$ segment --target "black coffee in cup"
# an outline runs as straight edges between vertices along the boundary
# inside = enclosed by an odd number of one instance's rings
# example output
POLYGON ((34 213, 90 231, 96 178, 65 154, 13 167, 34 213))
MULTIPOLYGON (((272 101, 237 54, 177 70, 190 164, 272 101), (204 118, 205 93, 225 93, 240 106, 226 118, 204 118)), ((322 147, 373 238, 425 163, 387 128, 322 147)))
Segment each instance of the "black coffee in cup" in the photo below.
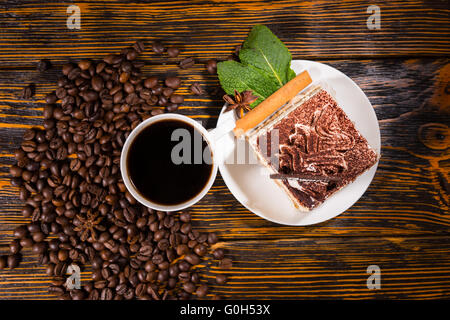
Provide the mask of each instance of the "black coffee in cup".
POLYGON ((189 123, 174 119, 167 119, 154 122, 139 132, 130 145, 127 157, 127 169, 130 179, 136 190, 144 198, 154 203, 162 205, 176 205, 189 201, 199 194, 209 181, 213 167, 211 159, 211 152, 208 144, 197 129, 189 123))

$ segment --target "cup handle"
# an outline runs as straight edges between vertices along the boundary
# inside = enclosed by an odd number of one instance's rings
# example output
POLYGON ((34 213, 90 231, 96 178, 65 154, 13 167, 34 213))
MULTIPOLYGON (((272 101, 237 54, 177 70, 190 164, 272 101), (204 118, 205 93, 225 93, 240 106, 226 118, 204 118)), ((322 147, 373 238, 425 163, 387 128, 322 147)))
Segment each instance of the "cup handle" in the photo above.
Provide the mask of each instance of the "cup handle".
POLYGON ((220 126, 213 129, 208 130, 209 136, 213 143, 215 143, 218 141, 225 135, 234 129, 236 123, 232 120, 234 119, 229 119, 221 124, 220 126))

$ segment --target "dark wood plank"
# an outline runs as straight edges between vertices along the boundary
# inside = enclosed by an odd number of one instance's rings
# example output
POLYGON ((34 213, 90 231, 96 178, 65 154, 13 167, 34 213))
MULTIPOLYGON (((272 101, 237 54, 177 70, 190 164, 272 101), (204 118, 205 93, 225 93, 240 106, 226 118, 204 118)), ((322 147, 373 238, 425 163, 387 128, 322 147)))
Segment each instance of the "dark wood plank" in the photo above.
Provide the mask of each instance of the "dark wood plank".
POLYGON ((66 24, 68 3, 52 2, 38 3, 31 1, 5 1, 0 8, 1 31, 0 36, 0 65, 15 65, 28 66, 31 62, 43 57, 49 57, 61 62, 70 57, 74 58, 100 56, 113 52, 139 39, 150 42, 156 39, 163 40, 168 44, 183 48, 183 57, 194 55, 197 59, 225 58, 232 52, 234 47, 243 41, 251 27, 257 23, 266 24, 285 42, 295 57, 332 57, 336 58, 386 56, 436 56, 447 55, 449 51, 449 10, 447 1, 380 1, 376 3, 381 8, 381 30, 369 30, 366 24, 368 17, 367 8, 371 3, 364 1, 247 1, 235 0, 215 2, 204 1, 200 2, 184 1, 169 2, 165 1, 153 1, 146 3, 133 3, 124 0, 99 2, 85 1, 76 1, 81 9, 81 30, 68 30, 66 24))
MULTIPOLYGON (((331 60, 323 61, 345 72, 359 84, 372 102, 380 122, 382 141, 382 157, 375 179, 363 197, 351 208, 339 217, 316 226, 304 227, 281 226, 261 219, 241 206, 230 193, 220 176, 207 196, 191 209, 200 229, 217 231, 226 239, 268 239, 326 236, 354 236, 448 234, 450 225, 448 189, 449 150, 434 150, 425 146, 418 137, 418 127, 431 123, 448 124, 448 93, 444 92, 447 85, 448 59, 394 59, 372 60, 331 60)), ((13 162, 11 155, 20 143, 22 133, 28 126, 40 125, 44 94, 56 88, 53 82, 57 77, 56 69, 41 75, 31 70, 24 71, 7 69, 0 71, 0 151, 0 244, 6 244, 11 240, 9 235, 14 227, 27 221, 20 214, 21 203, 17 198, 17 190, 9 185, 8 169, 13 162), (23 84, 33 81, 37 84, 36 95, 33 101, 22 101, 16 97, 23 84)), ((206 73, 200 64, 189 70, 180 70, 173 65, 145 67, 144 74, 163 74, 168 70, 172 73, 178 73, 184 80, 179 92, 185 96, 185 104, 178 112, 204 121, 208 129, 214 126, 222 104, 220 94, 197 97, 189 93, 188 87, 194 81, 200 81, 208 92, 212 92, 218 85, 216 77, 206 73)))
MULTIPOLYGON (((197 268, 211 289, 207 298, 211 298, 212 294, 217 294, 226 299, 269 299, 303 299, 322 298, 345 299, 426 299, 447 298, 450 293, 450 263, 448 258, 450 253, 450 237, 395 237, 307 238, 295 240, 270 240, 218 242, 215 247, 225 247, 226 255, 233 258, 233 268, 226 270, 218 269, 216 260, 208 258, 197 268), (377 290, 369 290, 366 284, 368 276, 367 269, 371 265, 378 265, 381 270, 381 288, 377 290), (222 273, 227 274, 230 278, 226 285, 217 285, 214 280, 215 276, 222 273)), ((44 269, 35 262, 35 257, 28 254, 19 269, 2 271, 0 281, 0 299, 53 299, 46 291, 50 283, 44 269)), ((90 279, 90 272, 87 268, 82 274, 82 284, 90 279)))

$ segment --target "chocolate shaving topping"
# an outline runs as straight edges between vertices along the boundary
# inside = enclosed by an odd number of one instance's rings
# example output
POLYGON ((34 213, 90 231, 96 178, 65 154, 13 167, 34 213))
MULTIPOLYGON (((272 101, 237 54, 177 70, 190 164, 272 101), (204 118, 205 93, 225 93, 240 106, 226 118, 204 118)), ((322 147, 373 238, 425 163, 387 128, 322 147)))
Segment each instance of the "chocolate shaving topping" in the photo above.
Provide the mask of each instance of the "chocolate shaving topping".
POLYGON ((310 125, 295 124, 295 132, 289 136, 289 145, 280 145, 280 167, 283 172, 296 173, 307 172, 325 176, 340 173, 347 169, 347 164, 342 152, 350 149, 354 146, 355 142, 353 137, 340 130, 335 124, 337 120, 332 110, 326 105, 315 111, 310 125))
MULTIPOLYGON (((349 118, 345 114, 334 99, 325 90, 321 90, 285 116, 268 132, 263 133, 267 139, 267 151, 264 155, 270 165, 282 175, 305 175, 321 177, 333 177, 328 181, 324 179, 317 179, 317 181, 304 181, 296 179, 280 179, 281 183, 285 186, 291 197, 295 198, 302 206, 311 209, 323 202, 326 198, 352 181, 366 170, 376 163, 378 156, 370 147, 365 138, 360 135, 349 118), (279 138, 279 149, 277 154, 279 162, 279 167, 275 166, 269 158, 272 153, 269 142, 272 130, 278 130, 279 138)), ((259 148, 261 148, 260 141, 261 136, 259 136, 257 142, 259 148)))

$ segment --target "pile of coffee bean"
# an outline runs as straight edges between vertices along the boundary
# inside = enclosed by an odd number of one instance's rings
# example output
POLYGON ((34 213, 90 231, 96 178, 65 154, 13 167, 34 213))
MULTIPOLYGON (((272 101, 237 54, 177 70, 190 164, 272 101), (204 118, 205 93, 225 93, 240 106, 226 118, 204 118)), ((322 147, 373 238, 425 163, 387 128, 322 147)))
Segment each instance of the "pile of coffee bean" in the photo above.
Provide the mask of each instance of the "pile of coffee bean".
MULTIPOLYGON (((167 111, 174 111, 183 100, 182 96, 173 92, 181 85, 181 78, 169 76, 162 81, 155 76, 143 78, 140 70, 145 63, 136 59, 145 47, 141 41, 115 55, 108 55, 101 61, 85 60, 64 65, 55 91, 47 95, 45 101, 43 129, 33 128, 25 131, 20 149, 15 150, 16 164, 10 167, 11 184, 19 189, 19 197, 25 204, 22 210, 23 217, 32 219, 30 223, 15 228, 8 255, 0 256, 0 269, 17 267, 22 259, 21 248, 30 248, 41 264, 46 265, 46 273, 53 279, 48 291, 64 299, 184 299, 205 297, 208 293, 208 285, 196 268, 207 254, 218 260, 219 267, 226 269, 231 267, 231 260, 225 257, 223 249, 217 247, 218 238, 216 234, 199 232, 192 228, 189 212, 174 213, 155 211, 139 204, 126 189, 119 170, 121 150, 130 132, 145 119, 163 112, 162 107, 167 111), (77 289, 70 289, 66 284, 67 268, 74 264, 82 268, 92 265, 92 280, 77 289)), ((216 279, 217 284, 226 283, 227 277, 219 274, 216 279)))

